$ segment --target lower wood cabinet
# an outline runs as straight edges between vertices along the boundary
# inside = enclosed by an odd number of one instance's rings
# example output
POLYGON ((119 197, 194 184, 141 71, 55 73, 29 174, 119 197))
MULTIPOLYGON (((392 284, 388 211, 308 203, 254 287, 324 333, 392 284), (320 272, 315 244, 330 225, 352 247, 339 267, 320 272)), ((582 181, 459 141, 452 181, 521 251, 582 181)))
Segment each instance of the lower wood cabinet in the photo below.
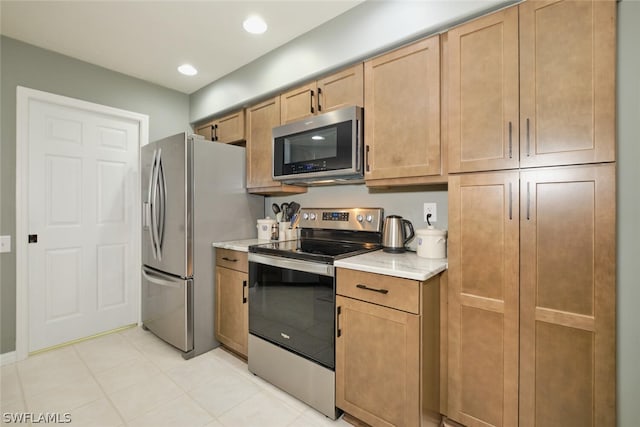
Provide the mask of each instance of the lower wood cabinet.
POLYGON ((448 417, 467 426, 612 427, 616 425, 615 315, 615 163, 596 165, 549 168, 449 176, 449 219, 448 417))
POLYGON ((439 276, 423 282, 343 269, 337 269, 336 326, 336 405, 347 413, 373 426, 402 426, 439 425, 439 276))
POLYGON ((226 347, 247 358, 248 344, 248 266, 246 253, 221 249, 216 249, 216 259, 215 278, 216 282, 215 325, 215 337, 226 347))

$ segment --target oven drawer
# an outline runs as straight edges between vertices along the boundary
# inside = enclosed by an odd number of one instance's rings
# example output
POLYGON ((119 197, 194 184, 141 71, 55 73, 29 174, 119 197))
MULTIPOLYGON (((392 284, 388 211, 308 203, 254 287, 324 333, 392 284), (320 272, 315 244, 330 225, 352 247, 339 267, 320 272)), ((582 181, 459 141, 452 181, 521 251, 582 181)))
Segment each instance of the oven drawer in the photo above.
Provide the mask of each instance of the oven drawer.
POLYGON ((248 272, 248 260, 246 252, 232 250, 226 249, 216 248, 216 266, 223 267, 246 273, 248 272))
POLYGON ((419 314, 420 288, 420 282, 412 280, 377 274, 347 269, 340 268, 336 269, 337 285, 337 294, 411 313, 419 314))

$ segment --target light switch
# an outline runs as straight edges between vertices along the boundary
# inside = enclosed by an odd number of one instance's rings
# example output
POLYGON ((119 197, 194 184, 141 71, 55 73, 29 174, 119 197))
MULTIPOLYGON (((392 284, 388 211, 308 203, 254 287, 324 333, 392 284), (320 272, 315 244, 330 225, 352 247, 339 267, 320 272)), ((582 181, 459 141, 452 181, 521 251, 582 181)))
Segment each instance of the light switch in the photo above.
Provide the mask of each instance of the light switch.
POLYGON ((11 238, 10 234, 5 236, 0 236, 0 253, 4 253, 11 252, 11 238))

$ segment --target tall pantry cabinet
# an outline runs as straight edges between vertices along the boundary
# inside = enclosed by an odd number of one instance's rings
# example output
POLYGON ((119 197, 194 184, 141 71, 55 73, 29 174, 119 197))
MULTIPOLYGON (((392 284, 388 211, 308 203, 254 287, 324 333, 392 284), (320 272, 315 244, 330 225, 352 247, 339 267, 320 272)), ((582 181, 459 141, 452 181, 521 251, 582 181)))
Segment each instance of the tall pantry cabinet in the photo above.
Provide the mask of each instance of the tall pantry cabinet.
POLYGON ((449 92, 448 107, 449 165, 449 304, 448 417, 467 426, 615 426, 615 1, 528 1, 469 22, 449 31, 449 92))

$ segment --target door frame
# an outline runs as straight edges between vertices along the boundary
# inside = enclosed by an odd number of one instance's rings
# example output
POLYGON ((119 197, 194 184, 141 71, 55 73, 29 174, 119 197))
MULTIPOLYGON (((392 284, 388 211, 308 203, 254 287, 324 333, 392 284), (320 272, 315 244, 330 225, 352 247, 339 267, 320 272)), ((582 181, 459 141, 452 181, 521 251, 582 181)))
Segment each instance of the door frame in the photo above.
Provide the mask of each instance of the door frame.
MULTIPOLYGON (((40 101, 94 113, 109 115, 138 122, 139 128, 139 146, 147 145, 149 136, 149 116, 144 114, 129 111, 24 87, 17 85, 16 94, 16 233, 15 237, 16 267, 16 362, 28 358, 29 346, 29 303, 28 280, 28 254, 26 241, 23 237, 28 234, 28 225, 29 151, 29 104, 33 101, 40 101)), ((140 209, 135 209, 134 224, 137 231, 133 237, 133 251, 139 265, 140 263, 141 231, 140 216, 140 209)), ((141 203, 140 176, 138 172, 137 189, 134 198, 138 207, 141 203)), ((134 283, 139 295, 141 287, 139 275, 134 283)), ((138 147, 138 171, 140 170, 140 156, 138 147)), ((138 306, 138 322, 140 322, 140 310, 138 306)))

